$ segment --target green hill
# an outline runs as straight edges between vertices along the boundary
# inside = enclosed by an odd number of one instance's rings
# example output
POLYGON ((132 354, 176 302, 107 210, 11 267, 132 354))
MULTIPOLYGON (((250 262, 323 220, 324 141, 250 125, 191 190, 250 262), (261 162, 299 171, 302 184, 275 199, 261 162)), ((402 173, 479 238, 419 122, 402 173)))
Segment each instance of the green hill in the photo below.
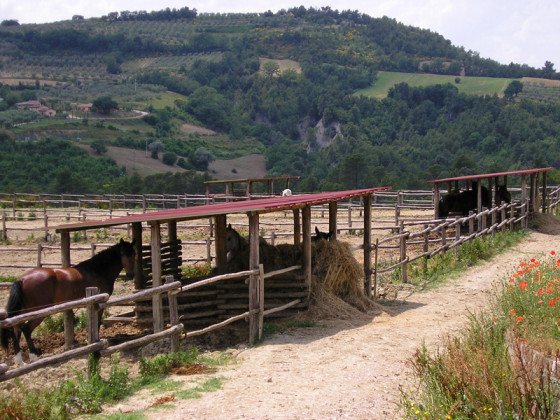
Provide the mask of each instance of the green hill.
POLYGON ((390 88, 399 83, 406 83, 410 86, 417 87, 424 87, 439 84, 451 84, 456 86, 460 93, 464 93, 468 95, 492 95, 496 94, 502 96, 507 86, 513 79, 505 78, 483 77, 472 77, 413 73, 391 72, 379 72, 377 79, 371 87, 359 90, 355 93, 380 99, 386 97, 390 88))
MULTIPOLYGON (((543 166, 560 166, 559 75, 552 64, 539 69, 517 64, 502 65, 454 46, 438 33, 401 24, 388 17, 375 18, 356 11, 301 7, 276 12, 233 14, 200 14, 187 8, 146 12, 123 12, 90 19, 76 19, 39 25, 0 25, 0 123, 3 153, 0 164, 17 176, 0 179, 0 190, 15 188, 38 190, 73 188, 55 165, 46 165, 40 173, 26 166, 25 153, 37 147, 49 154, 55 149, 42 144, 54 140, 119 150, 115 160, 105 161, 106 170, 95 177, 87 171, 74 171, 74 184, 101 191, 157 189, 173 192, 196 191, 203 176, 235 176, 235 172, 257 176, 300 175, 301 182, 293 188, 308 191, 387 185, 413 188, 430 186, 426 181, 435 177, 543 166), (170 164, 157 166, 154 174, 143 177, 130 170, 139 162, 133 156, 146 154, 146 150, 170 164), (38 99, 42 105, 57 112, 52 119, 16 103, 38 99), (88 107, 101 101, 115 103, 118 109, 96 111, 88 107), (512 95, 503 95, 513 80, 522 80, 523 90, 512 95)), ((89 153, 75 161, 93 169, 103 157, 89 153)), ((78 148, 68 148, 67 155, 78 154, 78 148)))

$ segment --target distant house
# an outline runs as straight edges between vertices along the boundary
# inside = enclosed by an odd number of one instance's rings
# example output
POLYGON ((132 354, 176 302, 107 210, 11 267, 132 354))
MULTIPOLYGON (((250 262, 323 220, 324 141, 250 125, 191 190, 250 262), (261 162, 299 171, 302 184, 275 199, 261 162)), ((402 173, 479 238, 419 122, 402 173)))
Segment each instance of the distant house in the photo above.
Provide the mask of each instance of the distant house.
POLYGON ((91 109, 93 105, 92 103, 86 103, 82 104, 77 104, 77 109, 83 112, 91 112, 91 109))
POLYGON ((16 107, 19 109, 26 109, 38 112, 48 117, 53 117, 56 115, 56 111, 46 106, 41 104, 38 100, 30 100, 28 101, 16 103, 16 107))

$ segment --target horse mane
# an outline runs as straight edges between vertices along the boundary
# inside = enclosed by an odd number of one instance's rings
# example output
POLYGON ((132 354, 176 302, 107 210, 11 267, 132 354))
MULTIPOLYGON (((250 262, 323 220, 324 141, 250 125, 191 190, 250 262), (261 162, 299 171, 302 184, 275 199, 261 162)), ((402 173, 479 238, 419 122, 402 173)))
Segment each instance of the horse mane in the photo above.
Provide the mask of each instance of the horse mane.
POLYGON ((84 269, 88 271, 93 271, 98 272, 104 270, 108 265, 114 261, 115 256, 120 257, 120 243, 118 243, 96 254, 92 257, 79 263, 74 267, 77 269, 84 269))

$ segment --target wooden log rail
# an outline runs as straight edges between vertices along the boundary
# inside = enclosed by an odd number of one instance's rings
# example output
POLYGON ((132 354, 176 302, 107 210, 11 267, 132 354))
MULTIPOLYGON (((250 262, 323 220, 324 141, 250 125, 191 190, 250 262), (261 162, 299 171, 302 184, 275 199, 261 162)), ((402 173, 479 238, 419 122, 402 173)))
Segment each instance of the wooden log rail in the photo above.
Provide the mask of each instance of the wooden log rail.
POLYGON ((506 228, 513 229, 516 224, 526 228, 528 213, 528 202, 522 203, 502 204, 478 213, 473 213, 468 216, 420 222, 409 222, 408 226, 423 224, 425 229, 413 233, 403 229, 407 224, 401 221, 400 233, 377 241, 371 248, 375 253, 375 264, 372 269, 374 279, 373 290, 377 289, 377 275, 387 273, 401 267, 401 280, 407 283, 406 272, 407 263, 423 258, 431 258, 438 254, 457 247, 476 238, 487 235, 492 235, 498 230, 505 231, 506 228), (378 266, 378 253, 380 249, 400 249, 400 256, 398 261, 388 266, 378 266), (423 251, 412 257, 407 254, 407 247, 419 245, 423 243, 423 251), (469 226, 469 235, 461 235, 461 226, 469 226), (455 238, 447 237, 447 230, 455 228, 455 238), (428 235, 438 235, 441 239, 430 240, 428 235), (433 250, 428 249, 436 242, 440 245, 433 250), (485 226, 486 220, 490 218, 491 222, 489 226, 485 226), (474 230, 474 221, 477 221, 478 230, 474 230), (383 245, 391 242, 398 242, 394 245, 383 245), (422 241, 413 240, 422 237, 422 241), (497 221, 499 215, 501 220, 497 221))
MULTIPOLYGON (((166 278, 167 282, 163 285, 124 296, 111 298, 105 293, 100 295, 95 287, 86 289, 86 298, 67 302, 13 317, 7 319, 5 311, 0 311, 0 328, 16 326, 33 319, 41 318, 75 309, 86 308, 88 323, 88 345, 75 349, 65 351, 61 354, 41 358, 29 364, 10 370, 7 365, 0 365, 0 382, 15 378, 40 368, 65 362, 74 358, 90 354, 101 356, 107 356, 119 351, 127 350, 163 339, 170 338, 170 351, 179 351, 179 336, 184 330, 184 326, 180 321, 177 302, 177 294, 220 281, 256 275, 260 284, 261 302, 260 307, 229 318, 223 321, 200 330, 185 333, 186 338, 203 334, 225 326, 233 322, 253 316, 262 317, 290 308, 300 303, 302 299, 297 299, 286 304, 264 310, 264 279, 301 269, 301 266, 294 266, 264 274, 262 264, 258 270, 250 270, 216 276, 183 286, 180 281, 173 281, 172 275, 166 278), (171 326, 161 331, 114 346, 109 346, 108 340, 98 338, 97 313, 113 306, 119 306, 147 299, 167 292, 169 304, 169 315, 171 326)), ((154 319, 154 324, 161 321, 154 319)), ((75 336, 72 331, 71 337, 75 336)))

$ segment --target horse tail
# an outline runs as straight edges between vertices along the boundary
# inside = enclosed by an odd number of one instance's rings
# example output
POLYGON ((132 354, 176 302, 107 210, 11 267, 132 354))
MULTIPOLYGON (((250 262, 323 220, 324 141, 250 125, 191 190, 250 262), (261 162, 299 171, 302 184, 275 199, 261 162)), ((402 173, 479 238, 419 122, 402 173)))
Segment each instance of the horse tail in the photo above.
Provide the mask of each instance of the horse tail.
MULTIPOLYGON (((6 308, 8 318, 9 317, 15 316, 21 313, 23 303, 23 296, 22 281, 18 280, 12 284, 8 301, 6 308)), ((8 349, 9 343, 9 338, 14 338, 14 334, 13 327, 6 328, 0 328, 0 343, 4 349, 8 349)))

